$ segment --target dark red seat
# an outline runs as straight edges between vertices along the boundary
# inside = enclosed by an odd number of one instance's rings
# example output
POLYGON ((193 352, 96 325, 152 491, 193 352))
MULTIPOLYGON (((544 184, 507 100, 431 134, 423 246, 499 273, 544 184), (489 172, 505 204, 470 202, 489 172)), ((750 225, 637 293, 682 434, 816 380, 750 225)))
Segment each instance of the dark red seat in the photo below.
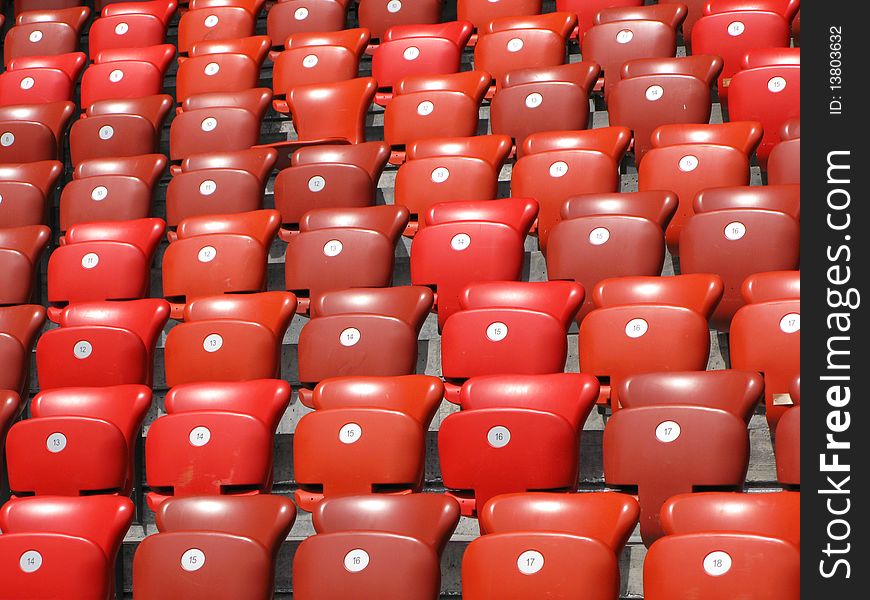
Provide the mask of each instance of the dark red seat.
POLYGON ((441 471, 447 493, 459 501, 464 516, 475 516, 490 499, 500 494, 547 490, 575 491, 579 479, 581 430, 597 399, 599 386, 596 378, 583 374, 556 373, 545 375, 503 375, 472 378, 463 385, 457 398, 462 411, 447 416, 439 426, 438 443, 441 471))
POLYGON ((0 106, 23 104, 35 104, 71 101, 76 83, 87 60, 86 56, 80 52, 41 57, 21 57, 11 60, 5 73, 0 76, 0 106))
POLYGON ((286 240, 290 230, 299 223, 303 215, 310 210, 325 208, 349 208, 370 206, 375 204, 378 181, 389 157, 389 146, 382 142, 366 142, 352 145, 326 145, 301 148, 293 152, 291 166, 282 170, 274 182, 275 208, 281 212, 282 223, 286 226, 279 234, 286 240))
POLYGON ((0 361, 4 366, 0 376, 0 389, 14 391, 20 396, 25 394, 30 386, 29 375, 31 356, 36 337, 42 330, 45 319, 45 309, 37 305, 18 305, 7 307, 0 307, 0 361))
POLYGON ((90 57, 94 60, 102 51, 123 48, 144 48, 164 44, 168 22, 171 15, 168 10, 175 2, 161 2, 141 3, 141 12, 106 15, 105 10, 101 17, 94 20, 88 32, 89 49, 90 57))
POLYGON ((58 315, 51 317, 61 326, 45 333, 37 343, 36 361, 40 389, 77 386, 98 387, 127 384, 151 384, 154 350, 157 339, 169 317, 169 304, 160 299, 143 299, 123 302, 80 302, 61 309, 58 315))
POLYGON ((167 162, 166 157, 160 153, 127 157, 92 159, 79 162, 73 173, 73 179, 66 184, 61 195, 59 215, 60 230, 65 231, 78 224, 97 222, 119 222, 145 219, 151 214, 154 189, 164 172, 167 162))
POLYGON ((395 377, 358 377, 334 378, 319 384, 305 403, 315 408, 315 412, 304 415, 297 424, 293 441, 294 477, 299 486, 294 495, 299 508, 310 512, 315 511, 321 502, 335 497, 360 494, 403 495, 421 492, 426 461, 426 439, 430 423, 443 398, 443 385, 438 378, 421 374, 395 377))
POLYGON ((267 16, 267 32, 275 46, 279 46, 291 35, 298 33, 318 33, 344 30, 346 25, 348 0, 280 0, 269 9, 267 16))
POLYGON ((582 41, 587 31, 595 25, 595 17, 602 9, 614 7, 638 7, 643 6, 645 0, 556 0, 556 11, 575 13, 578 17, 578 26, 572 36, 582 41))
POLYGON ((167 224, 171 227, 179 225, 184 219, 208 215, 245 213, 262 209, 265 187, 277 159, 277 151, 270 148, 252 148, 235 151, 194 154, 182 161, 179 172, 170 181, 166 191, 166 204, 167 224))
POLYGON ((531 283, 506 281, 473 283, 466 286, 459 298, 459 309, 445 322, 442 333, 442 373, 445 379, 459 381, 475 376, 506 373, 527 374, 559 373, 564 370, 567 353, 567 331, 585 297, 583 287, 573 282, 557 281, 531 283))
POLYGON ((477 28, 482 27, 495 18, 538 15, 542 12, 542 0, 536 0, 489 0, 457 0, 457 13, 459 19, 471 22, 477 28))
MULTIPOLYGON (((285 288, 292 292, 307 305, 325 292, 353 288, 370 288, 389 287, 392 283, 396 246, 408 222, 408 210, 402 206, 383 205, 359 208, 323 209, 310 211, 302 217, 299 233, 288 238, 285 259, 285 288)), ((300 307, 300 312, 307 312, 306 307, 300 307)))
POLYGON ((299 141, 313 141, 317 140, 330 141, 344 140, 351 144, 365 142, 365 122, 367 113, 375 94, 377 85, 374 79, 362 77, 333 83, 292 87, 287 98, 287 103, 299 141))
POLYGON ((257 17, 265 4, 265 0, 232 0, 231 4, 224 0, 191 0, 188 11, 181 16, 178 25, 178 53, 188 53, 197 42, 230 40, 247 37, 254 35, 257 17))
POLYGON ((404 286, 389 288, 352 289, 324 293, 310 306, 311 320, 300 330, 298 347, 298 369, 300 382, 307 387, 330 377, 343 376, 392 376, 413 374, 416 370, 418 353, 417 340, 421 327, 433 304, 433 295, 430 289, 417 286, 404 286))
POLYGON ((533 133, 548 131, 586 129, 589 125, 589 96, 593 89, 599 73, 598 65, 589 61, 551 67, 524 68, 508 71, 504 76, 491 101, 491 128, 493 133, 510 135, 515 141, 517 152, 521 152, 525 139, 533 133))
POLYGON ((54 161, 58 159, 63 137, 70 119, 76 111, 74 103, 67 101, 42 104, 5 106, 0 107, 0 164, 17 164, 44 161, 54 161))
POLYGON ((169 44, 138 48, 106 49, 96 55, 95 61, 85 72, 82 79, 81 90, 81 106, 86 108, 97 102, 108 100, 132 99, 161 94, 163 90, 163 80, 170 63, 175 55, 175 47, 169 44))
POLYGON ((398 25, 413 25, 438 23, 441 19, 443 0, 359 0, 357 9, 360 26, 370 30, 373 38, 379 39, 391 28, 398 25))
POLYGON ((79 48, 79 43, 82 27, 90 15, 90 9, 85 6, 73 6, 67 8, 25 11, 17 14, 14 26, 7 31, 4 43, 4 63, 8 66, 11 60, 18 57, 46 56, 77 52, 79 48))
POLYGON ((436 306, 438 314, 439 326, 443 326, 448 317, 460 309, 460 299, 462 292, 468 284, 481 281, 518 281, 521 277, 525 254, 524 241, 537 214, 537 205, 534 201, 516 198, 497 200, 440 203, 430 207, 424 218, 426 227, 418 232, 411 247, 411 280, 413 284, 432 286, 437 294, 436 306))
POLYGON ((51 160, 38 162, 17 164, 3 164, 0 168, 0 219, 0 227, 19 227, 46 223, 47 200, 52 197, 58 179, 63 171, 62 163, 51 160))
MULTIPOLYGON (((592 290, 599 281, 609 278, 628 276, 655 276, 661 274, 665 256, 664 228, 677 207, 677 196, 671 192, 648 191, 635 193, 593 194, 577 196, 568 200, 563 207, 560 220, 553 228, 548 242, 547 275, 549 280, 572 280, 582 285, 585 290, 592 290)), ((577 316, 578 324, 594 306, 589 293, 577 316)))
POLYGON ((800 299, 800 271, 780 271, 756 273, 746 278, 741 288, 741 294, 747 304, 786 299, 800 299))
POLYGON ((425 216, 434 204, 456 201, 491 200, 497 198, 499 176, 511 147, 510 137, 503 135, 485 135, 457 138, 435 138, 416 141, 407 146, 405 150, 406 161, 400 166, 395 179, 394 202, 407 207, 411 213, 412 220, 406 234, 412 236, 425 225, 425 216))
POLYGON ((631 140, 631 131, 623 127, 609 127, 583 131, 567 131, 536 133, 526 138, 522 151, 523 156, 514 164, 511 180, 511 196, 536 199, 540 207, 537 227, 539 247, 545 252, 550 231, 560 219, 560 211, 567 199, 578 194, 619 192, 619 164, 626 151, 631 140))
POLYGON ((166 382, 171 387, 184 383, 211 381, 240 381, 279 377, 281 369, 280 352, 284 335, 295 312, 296 302, 294 295, 284 292, 266 292, 254 294, 229 294, 197 299, 187 304, 182 315, 185 322, 174 327, 167 336, 165 348, 166 382))
POLYGON ((3 274, 4 283, 0 288, 0 305, 23 304, 30 302, 33 296, 36 271, 39 260, 51 236, 51 230, 43 225, 28 225, 28 226, 9 228, 0 228, 0 270, 3 274))
POLYGON ((454 501, 441 494, 412 494, 404 496, 353 496, 331 499, 319 505, 312 518, 317 534, 303 541, 295 554, 293 565, 294 596, 300 600, 339 600, 348 596, 398 598, 405 600, 431 600, 438 597, 440 589, 440 556, 457 525, 459 510, 454 501))
POLYGON ((494 597, 519 600, 542 594, 555 598, 581 597, 593 600, 610 600, 618 595, 620 581, 618 563, 620 555, 638 519, 638 504, 631 496, 609 492, 593 492, 578 494, 535 493, 501 495, 491 499, 480 512, 480 526, 487 533, 472 542, 464 553, 462 568, 463 598, 483 600, 494 597))
POLYGON ((177 0, 163 0, 159 3, 152 0, 126 0, 122 1, 108 0, 96 0, 95 7, 99 9, 102 17, 109 17, 118 15, 137 14, 152 14, 157 17, 163 22, 168 24, 174 16, 179 4, 177 0))
POLYGON ((780 134, 780 141, 772 147, 768 159, 768 183, 772 185, 781 184, 800 184, 800 118, 784 121, 780 134))
POLYGON ((796 220, 800 221, 800 186, 796 184, 784 184, 780 185, 722 187, 703 189, 696 195, 694 205, 695 212, 710 212, 724 210, 752 210, 757 209, 784 213, 796 220))
POLYGON ((191 96, 217 92, 237 92, 256 88, 260 79, 260 71, 271 44, 268 36, 251 36, 232 40, 210 41, 201 41, 194 44, 190 49, 188 57, 180 57, 178 70, 176 74, 176 100, 181 103, 191 96))

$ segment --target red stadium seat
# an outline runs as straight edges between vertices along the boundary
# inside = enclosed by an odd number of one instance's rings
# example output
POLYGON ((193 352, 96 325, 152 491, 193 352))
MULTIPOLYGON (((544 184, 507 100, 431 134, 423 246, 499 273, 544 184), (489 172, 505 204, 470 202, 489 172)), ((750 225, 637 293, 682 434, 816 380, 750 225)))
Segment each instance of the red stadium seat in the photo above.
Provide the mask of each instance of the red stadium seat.
POLYGON ((365 122, 367 113, 376 92, 377 85, 373 78, 356 78, 350 80, 326 84, 297 86, 291 89, 287 98, 287 102, 299 141, 312 141, 319 140, 328 141, 344 140, 351 144, 365 142, 365 122))
POLYGON ((143 12, 118 14, 107 16, 103 16, 93 21, 89 30, 89 52, 91 59, 95 59, 102 52, 115 49, 144 48, 164 44, 166 35, 167 21, 162 18, 163 8, 167 4, 158 2, 143 3, 143 12))
POLYGON ((148 297, 150 285, 152 258, 166 226, 161 219, 149 218, 129 221, 83 223, 71 226, 61 240, 61 246, 54 251, 49 260, 47 272, 47 300, 54 305, 76 302, 110 300, 130 300, 148 297))
POLYGON ((466 286, 474 282, 487 281, 520 281, 525 254, 524 243, 538 210, 535 201, 516 198, 496 200, 442 203, 431 206, 425 216, 426 227, 417 233, 411 248, 411 280, 414 285, 430 285, 436 290, 439 326, 443 326, 448 317, 460 309, 460 297, 466 286))
POLYGON ((165 169, 167 162, 166 157, 160 153, 127 157, 92 159, 79 162, 73 173, 73 179, 66 184, 61 195, 59 212, 60 230, 65 231, 78 224, 96 222, 117 222, 148 218, 151 213, 153 192, 165 169))
POLYGON ((391 28, 398 25, 413 25, 438 23, 441 19, 443 0, 360 0, 357 9, 360 26, 370 30, 373 38, 381 38, 391 28))
POLYGON ((344 30, 346 25, 348 0, 280 0, 269 9, 267 16, 267 33, 275 46, 279 46, 291 35, 299 33, 320 33, 344 30))
POLYGON ((294 295, 284 292, 266 292, 255 294, 229 294, 198 299, 188 303, 185 307, 183 317, 185 322, 173 328, 167 336, 165 347, 166 381, 169 388, 184 383, 208 381, 244 381, 254 379, 275 378, 280 376, 280 352, 282 340, 295 311, 296 301, 294 295))
POLYGON ((0 106, 0 164, 15 164, 57 160, 62 146, 62 139, 70 119, 76 110, 73 102, 64 101, 32 105, 0 106))
POLYGON ((35 305, 19 305, 7 307, 0 307, 0 361, 5 366, 0 375, 0 389, 17 392, 20 396, 24 395, 29 388, 29 372, 31 356, 37 335, 42 330, 45 319, 45 308, 35 305))
POLYGON ((85 72, 82 81, 81 106, 86 108, 97 102, 107 100, 132 99, 160 94, 163 89, 163 80, 170 63, 175 55, 175 47, 169 44, 163 44, 141 48, 128 48, 104 50, 95 57, 95 61, 85 72))
POLYGON ((776 271, 774 272, 763 272, 754 274, 746 278, 741 288, 741 294, 744 300, 748 304, 787 299, 800 299, 800 271, 776 271))
POLYGON ((31 225, 22 227, 8 228, 0 228, 0 270, 3 274, 4 284, 0 289, 0 305, 23 304, 30 302, 34 294, 34 284, 36 280, 36 271, 39 260, 51 236, 51 230, 43 225, 31 225))
POLYGON ((539 245, 545 253, 550 231, 560 219, 560 211, 566 200, 573 196, 588 193, 607 193, 619 191, 619 165, 631 140, 631 131, 622 127, 609 127, 590 130, 537 133, 527 137, 522 149, 523 155, 513 167, 511 182, 511 196, 536 199, 540 207, 537 227, 539 245))
POLYGON ((324 500, 336 497, 359 494, 409 494, 421 491, 425 466, 426 433, 443 397, 443 385, 438 378, 422 375, 410 375, 398 377, 352 377, 331 379, 318 385, 307 403, 317 409, 299 419, 294 436, 294 477, 299 486, 293 496, 301 509, 311 512, 324 500))
POLYGON ((430 289, 417 286, 334 291, 322 294, 310 307, 311 319, 300 331, 298 346, 298 373, 304 388, 330 377, 341 376, 392 376, 414 374, 417 363, 417 336, 433 304, 433 295, 430 289))
POLYGON ((0 167, 0 218, 0 227, 19 227, 46 223, 47 200, 52 198, 55 186, 63 170, 62 162, 50 160, 38 162, 18 164, 5 164, 0 167))
POLYGON ((55 10, 35 10, 23 12, 17 15, 15 25, 8 30, 4 42, 4 63, 9 66, 11 60, 18 57, 46 56, 77 52, 79 48, 79 41, 82 27, 87 20, 91 10, 85 6, 74 6, 55 10))
POLYGON ((22 57, 11 60, 6 72, 0 75, 0 106, 24 104, 35 104, 71 101, 76 83, 87 59, 83 53, 76 52, 65 54, 42 57, 22 57))
POLYGON ((366 142, 358 144, 338 146, 334 145, 313 146, 296 150, 292 156, 292 164, 279 173, 274 184, 275 208, 281 212, 282 222, 286 227, 280 231, 281 238, 287 240, 293 226, 297 226, 304 214, 310 210, 325 208, 349 208, 370 206, 375 204, 378 181, 389 157, 389 147, 383 142, 366 142))
POLYGON ((114 0, 96 0, 95 5, 101 12, 101 17, 111 17, 121 15, 151 14, 161 20, 164 24, 168 24, 174 16, 179 4, 177 0, 161 0, 157 1, 151 0, 126 0, 117 2, 114 0))
POLYGON ((190 49, 188 58, 179 59, 179 66, 176 76, 176 100, 181 103, 191 96, 217 92, 237 92, 256 88, 259 82, 261 68, 271 44, 268 36, 253 36, 238 39, 221 41, 203 41, 195 43, 190 49))
POLYGON ((192 0, 188 11, 181 16, 178 25, 178 53, 188 53, 197 42, 206 41, 224 41, 253 36, 258 15, 264 4, 264 0, 233 0, 232 5, 223 0, 192 0))
POLYGON ((51 317, 61 326, 45 333, 37 345, 36 360, 40 389, 77 386, 94 387, 128 384, 151 384, 154 350, 157 339, 169 317, 169 305, 162 299, 143 299, 124 302, 80 302, 61 309, 56 317, 51 317))
POLYGON ((800 118, 784 121, 780 134, 780 141, 772 147, 768 160, 768 183, 772 185, 781 184, 800 184, 800 118))
POLYGON ((447 493, 458 500, 464 515, 475 516, 490 499, 500 494, 552 489, 575 491, 579 476, 581 430, 598 397, 598 382, 594 377, 583 374, 558 373, 546 375, 503 375, 471 378, 462 387, 457 398, 462 410, 447 416, 439 426, 438 441, 441 471, 447 493))
POLYGON ((542 13, 542 0, 486 0, 457 0, 457 13, 459 19, 471 22, 477 28, 482 28, 490 21, 497 18, 527 16, 536 15, 542 13))
POLYGON ((440 494, 414 494, 403 496, 354 496, 333 499, 321 503, 312 516, 317 533, 301 543, 294 558, 293 568, 294 596, 300 600, 337 600, 351 596, 394 598, 406 600, 430 600, 440 595, 440 556, 457 524, 459 513, 455 501, 440 494))

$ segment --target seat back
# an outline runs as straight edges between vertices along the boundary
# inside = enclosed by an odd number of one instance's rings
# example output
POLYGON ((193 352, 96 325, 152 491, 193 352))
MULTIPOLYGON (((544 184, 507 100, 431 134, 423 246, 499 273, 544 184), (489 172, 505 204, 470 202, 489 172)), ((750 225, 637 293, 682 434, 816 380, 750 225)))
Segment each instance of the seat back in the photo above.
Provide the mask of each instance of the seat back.
POLYGON ((28 226, 9 228, 0 228, 0 269, 4 274, 4 284, 0 292, 0 305, 7 304, 23 304, 28 302, 32 299, 37 265, 41 255, 51 236, 50 229, 43 225, 28 225, 28 226))

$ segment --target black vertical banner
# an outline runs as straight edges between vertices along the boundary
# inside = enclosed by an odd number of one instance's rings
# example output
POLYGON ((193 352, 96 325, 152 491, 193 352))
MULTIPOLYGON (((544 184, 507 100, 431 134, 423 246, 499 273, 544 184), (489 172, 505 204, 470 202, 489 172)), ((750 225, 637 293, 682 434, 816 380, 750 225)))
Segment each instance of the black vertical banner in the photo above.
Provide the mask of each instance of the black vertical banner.
POLYGON ((870 407, 866 394, 870 363, 868 318, 865 303, 870 303, 870 198, 867 184, 870 173, 867 152, 870 119, 867 106, 868 10, 867 2, 810 0, 802 4, 801 67, 802 104, 801 108, 802 258, 802 306, 803 320, 801 364, 802 444, 802 594, 808 599, 828 598, 832 600, 866 598, 870 585, 870 570, 867 565, 870 530, 867 526, 870 503, 870 407))

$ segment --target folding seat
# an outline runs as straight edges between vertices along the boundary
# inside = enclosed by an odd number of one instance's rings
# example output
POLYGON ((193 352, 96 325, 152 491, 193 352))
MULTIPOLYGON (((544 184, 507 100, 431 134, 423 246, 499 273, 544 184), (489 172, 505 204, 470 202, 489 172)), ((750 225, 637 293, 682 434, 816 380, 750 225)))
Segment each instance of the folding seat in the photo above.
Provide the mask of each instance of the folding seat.
POLYGON ((599 68, 596 63, 581 62, 552 67, 519 69, 508 71, 504 76, 491 101, 490 110, 491 129, 493 133, 510 135, 514 140, 519 154, 526 138, 533 133, 548 131, 586 129, 589 125, 589 96, 598 78, 599 68))
POLYGON ((207 215, 243 213, 262 209, 265 186, 277 158, 277 151, 269 148, 252 148, 243 150, 194 154, 182 161, 179 172, 170 180, 166 193, 166 204, 167 224, 171 227, 177 226, 185 219, 207 215))
POLYGON ((549 13, 544 15, 497 18, 488 22, 479 29, 477 44, 474 53, 474 65, 476 69, 490 74, 495 82, 501 83, 508 72, 518 69, 552 67, 566 63, 566 42, 578 23, 574 13, 549 13))
POLYGON ((81 161, 73 170, 73 179, 67 183, 61 194, 59 216, 60 230, 65 231, 80 223, 127 221, 145 219, 151 212, 153 192, 165 169, 167 161, 163 154, 147 154, 137 156, 93 159, 81 161))
POLYGON ((405 147, 406 160, 399 168, 395 179, 394 203, 408 207, 413 219, 405 235, 412 236, 425 225, 425 216, 434 204, 458 201, 470 201, 491 200, 497 198, 499 175, 511 149, 511 139, 505 135, 483 135, 457 138, 434 138, 415 141, 405 147))
POLYGON ((780 141, 772 147, 768 159, 768 183, 772 185, 783 184, 800 184, 800 118, 784 121, 780 134, 780 141))
POLYGON ((360 58, 369 41, 369 32, 364 29, 351 29, 335 32, 311 33, 299 33, 289 36, 284 43, 285 49, 274 57, 273 79, 274 105, 276 110, 285 114, 290 111, 287 99, 294 87, 304 85, 318 85, 350 80, 358 77, 360 58))
POLYGON ((257 17, 265 4, 265 0, 190 0, 189 10, 182 15, 178 24, 178 50, 181 55, 190 51, 195 43, 203 41, 217 41, 238 39, 254 35, 257 17))
POLYGON ((271 100, 271 91, 266 88, 256 88, 233 92, 201 94, 187 98, 181 105, 181 113, 176 116, 170 127, 170 159, 177 162, 197 153, 235 151, 250 148, 259 142, 261 123, 271 100))
POLYGON ((466 286, 459 297, 459 309, 444 324, 442 334, 442 374, 446 380, 459 381, 475 376, 506 373, 527 374, 559 373, 564 370, 567 353, 567 331, 585 297, 583 287, 573 282, 558 281, 540 282, 474 282, 466 286))
POLYGON ((539 210, 535 201, 516 198, 496 200, 442 203, 433 205, 425 215, 425 228, 418 232, 411 247, 411 280, 414 285, 429 285, 435 289, 439 327, 443 327, 448 317, 460 309, 461 294, 469 283, 484 281, 517 281, 521 279, 525 254, 524 242, 539 210))
POLYGON ((280 351, 285 332, 295 312, 296 300, 292 294, 284 292, 264 292, 253 294, 230 294, 198 299, 188 303, 184 308, 183 323, 176 326, 167 335, 165 347, 166 382, 169 387, 185 383, 207 381, 243 381, 255 379, 280 377, 280 351))
POLYGON ((62 587, 64 596, 84 600, 109 600, 114 597, 114 579, 116 559, 125 535, 133 519, 134 508, 131 499, 115 496, 64 497, 57 496, 14 499, 0 508, 0 529, 4 530, 0 538, 0 576, 3 580, 3 598, 49 598, 58 594, 58 590, 62 587))
POLYGON ((105 387, 68 387, 40 392, 29 405, 32 417, 15 425, 9 433, 8 458, 11 487, 14 493, 55 494, 69 496, 84 495, 98 492, 129 496, 136 482, 136 449, 144 418, 151 406, 152 390, 142 385, 122 385, 105 387), (66 473, 62 478, 57 473, 66 473))
POLYGON ((604 98, 609 101, 610 93, 616 82, 620 81, 623 65, 628 61, 645 58, 667 58, 676 56, 676 30, 686 17, 686 7, 682 4, 658 4, 660 5, 605 8, 595 15, 594 24, 581 39, 582 59, 600 64, 604 77, 604 98))
POLYGON ((418 0, 414 1, 402 0, 359 0, 357 12, 360 26, 369 29, 373 38, 380 39, 392 27, 400 25, 410 25, 431 24, 440 22, 443 3, 443 0, 418 0))
POLYGON ((164 296, 172 301, 172 318, 179 318, 186 302, 199 298, 227 293, 264 291, 267 283, 266 275, 268 253, 280 223, 280 215, 275 210, 260 210, 243 213, 190 217, 180 222, 176 231, 170 234, 170 243, 163 256, 162 271, 164 296))
MULTIPOLYGON (((473 136, 477 134, 480 106, 489 83, 489 74, 479 71, 472 71, 452 74, 429 76, 409 76, 399 81, 394 88, 394 94, 384 113, 384 140, 396 150, 419 140, 440 137, 454 137, 473 136)), ((395 154, 391 161, 398 165, 402 159, 395 154)))
POLYGON ((272 484, 273 450, 275 430, 290 401, 290 386, 285 381, 266 379, 241 383, 202 383, 177 386, 170 390, 166 400, 167 415, 152 422, 146 441, 147 482, 151 490, 147 496, 148 505, 154 510, 169 498, 178 497, 269 493, 272 484))
POLYGON ((0 228, 0 270, 3 274, 3 284, 0 288, 0 305, 27 304, 33 297, 34 287, 38 262, 51 236, 51 230, 43 225, 30 225, 21 227, 9 228, 0 228))
MULTIPOLYGON (((800 405, 785 410, 778 427, 775 443, 777 478, 782 485, 800 487, 800 405)), ((791 383, 790 394, 796 403, 799 403, 799 376, 791 383)))
POLYGON ((463 597, 472 600, 495 598, 519 600, 543 594, 547 598, 587 598, 591 600, 611 600, 619 595, 620 580, 618 562, 626 542, 637 522, 638 508, 636 501, 628 495, 609 492, 594 492, 578 494, 535 493, 501 495, 489 501, 480 513, 480 526, 487 534, 472 541, 463 555, 462 572, 463 597))
POLYGON ((23 12, 17 15, 15 23, 7 32, 4 42, 4 63, 8 66, 15 57, 46 56, 77 52, 79 48, 79 41, 82 27, 90 15, 90 9, 84 5, 54 10, 36 10, 23 12))
POLYGON ((780 142, 780 132, 787 121, 800 118, 800 49, 771 49, 755 50, 747 53, 741 65, 742 69, 732 77, 729 89, 729 118, 733 120, 757 120, 764 126, 764 135, 757 151, 758 160, 763 169, 767 166, 768 157, 774 146, 780 142))
POLYGON ((0 481, 4 486, 6 481, 5 460, 5 441, 8 430, 19 415, 23 407, 19 396, 17 392, 9 390, 0 390, 0 481))
POLYGON ((67 101, 72 101, 75 84, 87 60, 83 52, 75 52, 66 54, 42 57, 21 57, 10 60, 6 73, 0 74, 0 105, 5 106, 23 104, 36 104, 67 101))
POLYGON ((636 407, 631 399, 636 394, 643 394, 647 387, 634 389, 630 386, 623 387, 625 406, 614 413, 605 426, 603 444, 605 482, 609 486, 637 490, 640 507, 640 532, 647 547, 663 535, 660 517, 661 505, 673 495, 692 492, 699 487, 714 487, 720 490, 741 490, 747 472, 749 455, 749 434, 746 423, 746 407, 745 394, 728 395, 710 385, 703 386, 714 393, 696 402, 686 394, 681 394, 676 402, 664 394, 656 393, 654 398, 643 400, 636 407))
POLYGON ((745 302, 749 304, 785 299, 800 299, 800 271, 780 271, 756 273, 746 278, 741 287, 741 294, 745 302))
POLYGON ((712 326, 721 331, 727 331, 735 313, 744 303, 740 290, 745 279, 750 275, 760 272, 797 269, 799 265, 800 243, 800 224, 796 219, 785 213, 774 210, 727 208, 702 213, 696 201, 696 214, 688 219, 680 235, 681 248, 680 265, 682 273, 715 273, 722 278, 725 288, 722 299, 713 315, 712 326))
POLYGON ((114 158, 134 156, 154 153, 158 150, 163 123, 174 103, 171 96, 162 94, 132 99, 120 99, 99 101, 87 107, 85 117, 75 122, 70 131, 70 155, 74 165, 86 160, 98 158, 114 158))
POLYGON ((133 300, 147 297, 150 290, 151 266, 154 253, 165 229, 164 221, 155 217, 128 221, 114 221, 83 223, 71 226, 60 240, 61 244, 50 256, 47 272, 47 300, 54 305, 79 302, 111 300, 133 300))
POLYGON ((584 374, 553 373, 541 375, 502 375, 470 378, 460 389, 457 400, 463 410, 447 416, 440 425, 438 436, 439 457, 446 493, 458 500, 463 515, 475 516, 488 500, 500 494, 547 490, 575 491, 579 478, 581 430, 598 396, 599 385, 594 377, 584 374))
POLYGON ((796 184, 783 184, 779 185, 751 186, 720 187, 704 189, 697 193, 694 203, 694 212, 711 212, 729 209, 742 210, 758 209, 785 213, 798 222, 800 218, 800 186, 796 184))
POLYGON ((651 136, 652 148, 646 152, 643 163, 638 168, 638 190, 669 190, 675 193, 679 200, 677 211, 666 231, 669 252, 674 256, 679 256, 679 237, 687 219, 694 215, 693 204, 695 196, 703 190, 710 188, 750 185, 750 156, 761 140, 762 132, 761 124, 756 122, 732 122, 712 125, 688 124, 663 125, 654 130, 651 136))
POLYGON ((76 110, 74 103, 66 101, 33 105, 0 106, 0 164, 17 164, 44 161, 54 161, 58 159, 63 135, 70 119, 76 110))
POLYGON ((796 600, 800 599, 800 553, 798 548, 785 540, 748 534, 704 532, 700 533, 670 536, 660 539, 649 551, 644 562, 644 597, 649 600, 688 600, 694 598, 709 600, 725 600, 740 597, 755 600, 769 599, 796 600))
POLYGON ((97 55, 94 63, 86 70, 82 80, 81 103, 83 107, 88 107, 97 102, 106 100, 133 99, 160 94, 163 89, 163 80, 168 67, 175 54, 174 46, 166 44, 141 48, 129 48, 104 50, 97 55))
POLYGON ((550 230, 559 220, 562 207, 568 198, 581 194, 619 192, 619 165, 631 140, 631 131, 623 127, 609 127, 583 131, 564 131, 535 133, 525 139, 522 149, 522 157, 514 165, 511 178, 511 196, 536 199, 540 207, 537 227, 539 247, 545 253, 550 230))
POLYGON ((339 376, 393 376, 414 374, 417 363, 417 338, 423 323, 433 304, 433 293, 427 288, 416 286, 356 289, 326 292, 310 305, 311 320, 300 331, 298 346, 298 373, 304 388, 327 378, 339 376))
POLYGON ((48 331, 40 338, 36 352, 36 362, 40 389, 64 387, 98 387, 129 384, 150 385, 152 379, 153 359, 156 342, 169 316, 169 305, 162 299, 142 299, 123 302, 81 302, 64 307, 56 318, 59 328, 48 331))
POLYGON ((325 292, 353 288, 391 287, 395 259, 396 245, 408 222, 409 213, 405 207, 390 205, 357 208, 321 209, 310 211, 302 216, 299 233, 288 238, 285 259, 285 288, 294 293, 299 301, 299 312, 307 312, 307 306, 325 292))
POLYGON ((299 141, 306 142, 319 140, 326 143, 343 140, 351 144, 365 142, 365 122, 367 113, 376 92, 377 84, 374 79, 362 77, 333 83, 297 86, 290 89, 286 100, 299 141))
POLYGON ((311 512, 323 501, 336 497, 360 494, 391 495, 404 495, 422 491, 426 461, 426 438, 430 424, 443 398, 443 386, 438 378, 424 375, 409 375, 398 377, 347 377, 331 379, 316 386, 309 402, 316 410, 304 415, 298 422, 293 440, 294 477, 299 487, 293 496, 301 509, 311 512))
POLYGON ((269 9, 267 16, 267 33, 275 46, 279 46, 291 35, 299 33, 317 33, 339 31, 346 28, 348 0, 280 0, 269 9))
POLYGON ((34 305, 19 305, 7 307, 0 307, 0 361, 5 367, 0 373, 0 389, 15 391, 21 396, 29 389, 29 371, 32 351, 37 336, 42 330, 45 319, 45 310, 42 306, 34 305))
POLYGON ((236 92, 256 88, 259 82, 261 68, 271 44, 268 36, 255 36, 223 41, 203 41, 193 44, 189 52, 189 56, 180 60, 176 78, 176 99, 180 104, 193 95, 217 92, 236 92))
POLYGON ((354 496, 333 499, 320 503, 312 518, 317 534, 306 539, 300 544, 294 557, 292 578, 295 598, 302 600, 337 600, 348 597, 369 598, 401 598, 405 600, 436 600, 441 588, 440 557, 458 522, 459 514, 455 501, 441 494, 413 494, 405 496, 354 496))
POLYGON ((164 44, 167 27, 177 8, 177 2, 173 0, 160 0, 148 2, 124 3, 128 8, 109 6, 104 9, 100 18, 94 20, 88 32, 88 43, 90 56, 93 60, 104 50, 142 48, 164 44), (137 12, 132 12, 134 6, 137 12))
POLYGON ((602 380, 600 403, 609 403, 614 413, 620 406, 619 384, 628 376, 649 372, 703 371, 708 364, 710 341, 707 321, 722 295, 723 285, 719 276, 706 274, 662 277, 620 277, 599 282, 592 292, 595 307, 582 321, 578 336, 579 365, 582 372, 593 374, 602 380), (680 344, 673 344, 674 339, 682 340, 680 344))
POLYGON ((462 53, 472 34, 473 26, 468 21, 453 21, 430 25, 403 25, 390 28, 382 38, 372 57, 372 76, 378 83, 381 90, 376 97, 376 103, 385 106, 392 97, 391 89, 398 81, 408 76, 440 75, 460 72, 462 53))
POLYGON ((310 210, 325 208, 349 208, 371 206, 375 204, 378 182, 390 155, 389 146, 383 142, 365 142, 351 145, 320 145, 301 148, 293 152, 290 166, 280 171, 274 182, 274 196, 275 208, 280 211, 283 226, 279 236, 286 241, 291 234, 290 230, 299 223, 303 215, 310 210))
POLYGON ((0 227, 18 227, 46 223, 46 213, 49 199, 52 198, 55 186, 63 170, 63 164, 57 161, 49 160, 37 162, 18 164, 4 164, 0 166, 0 227))
POLYGON ((556 0, 555 6, 557 11, 575 13, 578 18, 578 28, 573 32, 572 37, 577 38, 581 43, 587 31, 595 25, 595 17, 602 9, 614 7, 639 7, 644 5, 644 0, 556 0))

